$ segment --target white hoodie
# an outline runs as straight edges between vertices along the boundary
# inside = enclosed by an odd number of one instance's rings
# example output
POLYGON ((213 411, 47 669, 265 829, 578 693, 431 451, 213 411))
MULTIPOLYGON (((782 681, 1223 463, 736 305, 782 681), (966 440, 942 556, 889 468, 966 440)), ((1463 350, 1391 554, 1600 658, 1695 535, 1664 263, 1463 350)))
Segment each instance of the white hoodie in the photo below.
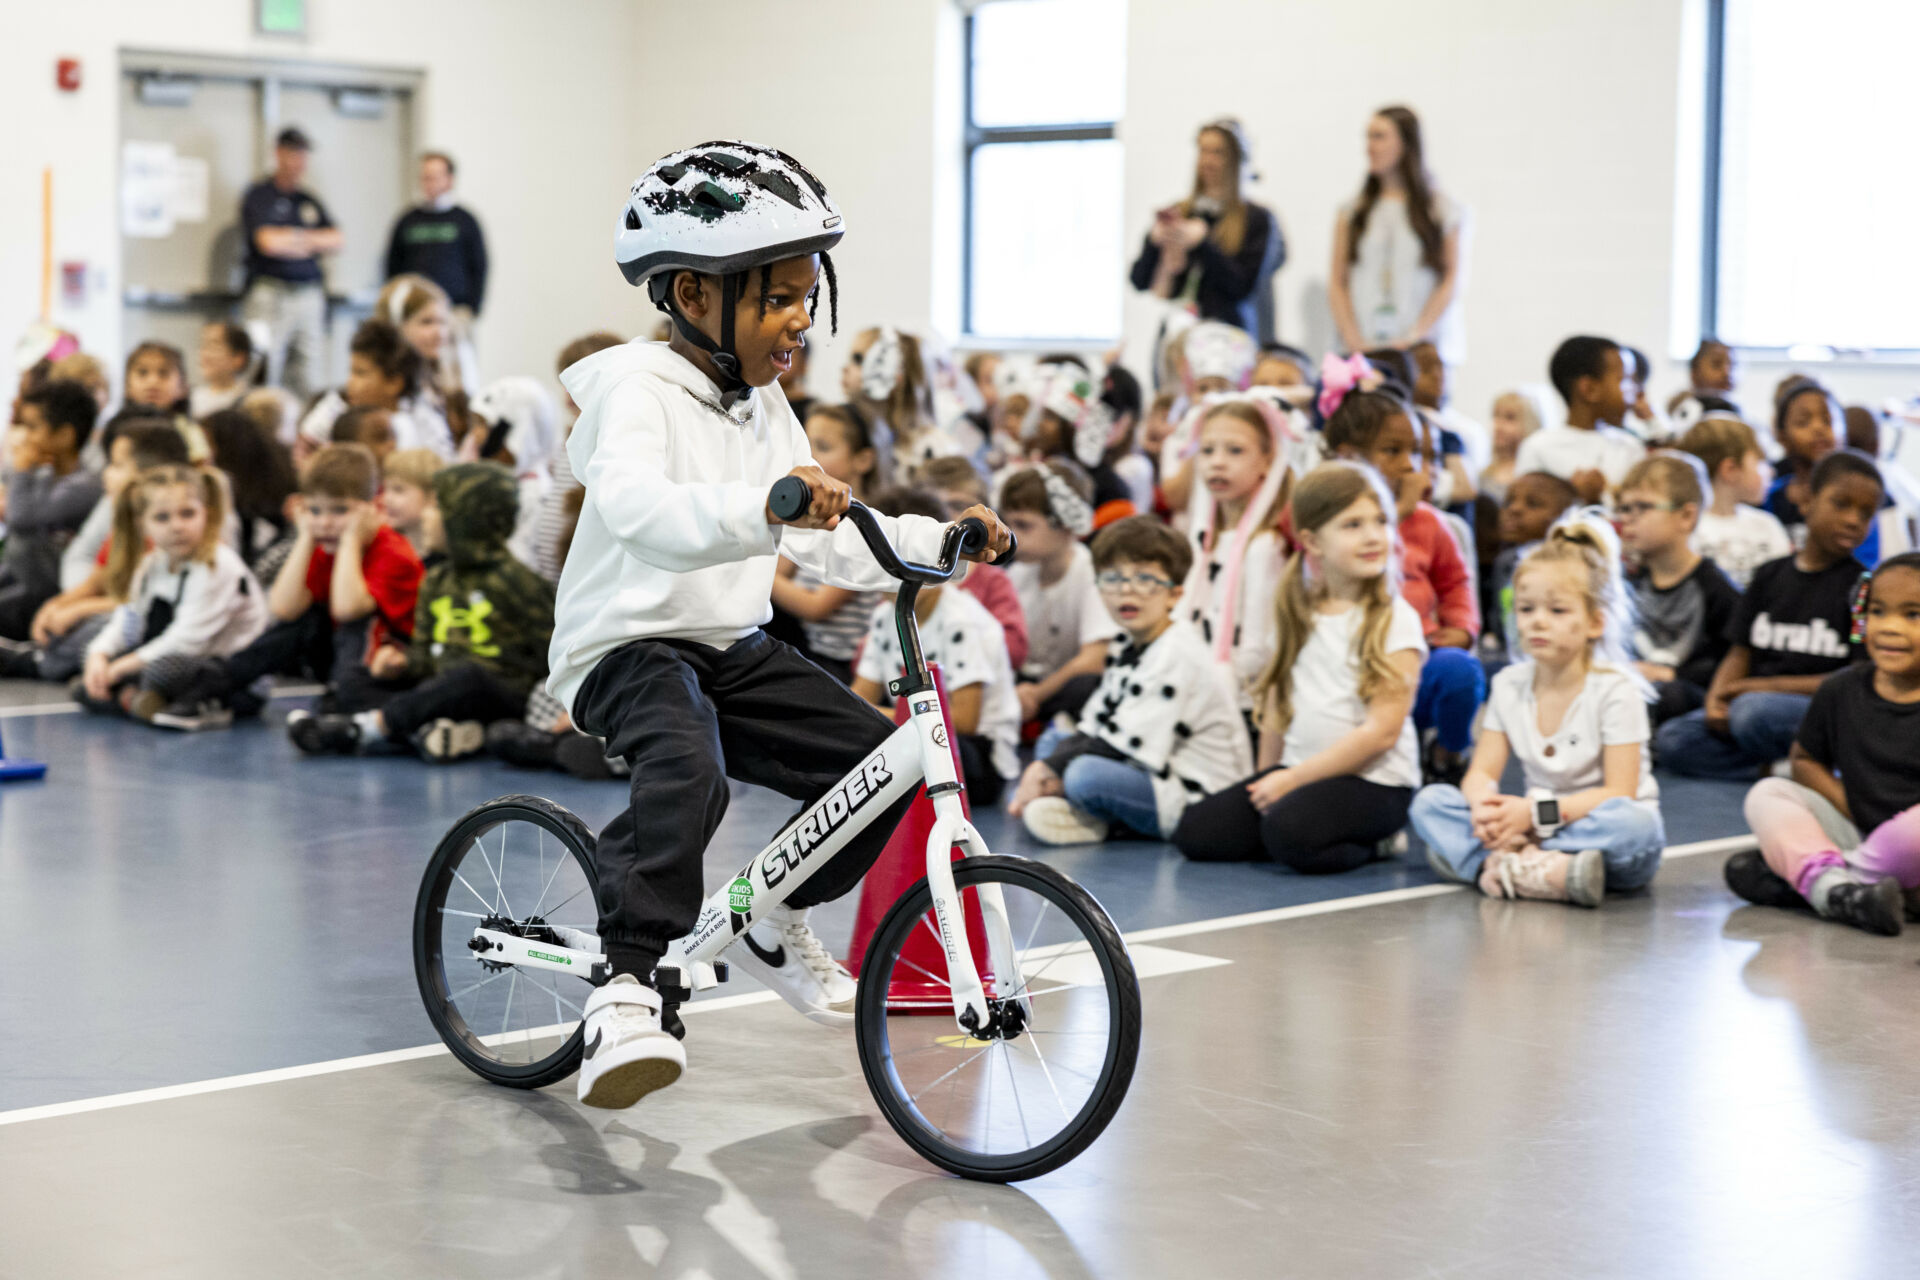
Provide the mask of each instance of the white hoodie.
MULTIPOLYGON (((564 370, 560 379, 581 411, 568 442, 568 461, 587 489, 579 523, 559 581, 548 690, 568 709, 599 658, 636 638, 674 638, 726 649, 770 620, 776 551, 835 585, 856 591, 893 589, 897 583, 878 566, 851 521, 830 532, 768 525, 765 508, 773 482, 813 460, 806 436, 777 384, 751 390, 729 409, 722 408, 719 390, 698 368, 664 344, 636 341, 592 355, 564 370)), ((924 517, 879 518, 902 557, 924 564, 936 560, 945 526, 924 517)))

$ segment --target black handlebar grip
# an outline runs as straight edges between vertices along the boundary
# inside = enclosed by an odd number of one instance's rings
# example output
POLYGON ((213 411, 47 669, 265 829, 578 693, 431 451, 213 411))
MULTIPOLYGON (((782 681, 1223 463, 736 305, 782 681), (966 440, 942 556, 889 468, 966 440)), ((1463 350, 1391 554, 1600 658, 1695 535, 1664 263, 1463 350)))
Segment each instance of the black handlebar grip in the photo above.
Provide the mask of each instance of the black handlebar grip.
POLYGON ((960 548, 961 554, 973 554, 983 549, 987 544, 988 532, 985 523, 977 517, 970 517, 959 522, 959 528, 962 534, 960 548))
POLYGON ((996 566, 1003 566, 1013 561, 1017 552, 1017 538, 1011 529, 1007 530, 1008 547, 1006 551, 997 557, 992 563, 996 566))
POLYGON ((788 475, 775 482, 769 496, 768 507, 774 517, 784 523, 790 523, 804 515, 811 505, 812 497, 810 488, 805 481, 796 476, 788 475))

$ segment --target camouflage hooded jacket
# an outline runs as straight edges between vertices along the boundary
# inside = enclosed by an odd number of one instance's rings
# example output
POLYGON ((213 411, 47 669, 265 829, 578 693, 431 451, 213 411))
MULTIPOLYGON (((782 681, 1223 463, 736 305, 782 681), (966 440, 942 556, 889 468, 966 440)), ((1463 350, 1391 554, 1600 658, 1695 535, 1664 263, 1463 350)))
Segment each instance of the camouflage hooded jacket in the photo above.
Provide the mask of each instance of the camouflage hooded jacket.
POLYGON ((518 492, 513 476, 495 463, 469 463, 446 468, 436 475, 433 486, 445 534, 447 557, 429 568, 419 591, 413 639, 409 652, 409 675, 423 679, 467 662, 477 662, 512 688, 527 692, 548 673, 547 652, 554 625, 554 587, 506 549, 517 520, 518 492))

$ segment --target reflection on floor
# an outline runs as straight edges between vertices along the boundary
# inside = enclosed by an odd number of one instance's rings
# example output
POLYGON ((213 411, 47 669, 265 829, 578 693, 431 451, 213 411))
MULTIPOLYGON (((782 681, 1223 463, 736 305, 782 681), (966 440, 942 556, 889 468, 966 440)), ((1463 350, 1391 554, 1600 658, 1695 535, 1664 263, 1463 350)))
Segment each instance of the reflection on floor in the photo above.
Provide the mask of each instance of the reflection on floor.
MULTIPOLYGON (((1897 1273, 1920 1216, 1905 1187, 1920 1152, 1920 1025, 1911 1016, 1916 940, 1878 940, 1804 916, 1737 906, 1720 885, 1717 855, 1671 860, 1651 892, 1590 912, 1543 904, 1500 904, 1463 891, 1171 938, 1153 946, 1231 963, 1167 967, 1143 982, 1148 1036, 1131 1096, 1107 1135, 1072 1166, 1016 1188, 965 1184, 936 1174, 909 1153, 873 1109, 848 1038, 803 1022, 776 1003, 726 1007, 691 1017, 689 1076, 631 1111, 609 1115, 576 1108, 569 1082, 532 1094, 487 1087, 445 1056, 0 1128, 0 1166, 15 1171, 0 1229, 0 1272, 25 1276, 475 1275, 789 1277, 1549 1276, 1843 1276, 1897 1273)), ((290 1016, 284 1002, 253 1011, 262 1021, 290 1016)))

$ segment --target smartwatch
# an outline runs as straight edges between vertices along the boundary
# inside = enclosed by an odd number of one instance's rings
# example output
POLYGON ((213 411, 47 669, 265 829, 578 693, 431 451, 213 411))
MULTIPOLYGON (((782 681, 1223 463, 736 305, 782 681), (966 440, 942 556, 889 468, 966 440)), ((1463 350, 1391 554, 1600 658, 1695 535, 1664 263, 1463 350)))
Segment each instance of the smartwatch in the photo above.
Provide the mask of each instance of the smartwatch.
POLYGON ((1552 837, 1563 824, 1559 801, 1553 793, 1543 788, 1536 788, 1529 791, 1527 797, 1531 808, 1533 830, 1542 839, 1552 837))

